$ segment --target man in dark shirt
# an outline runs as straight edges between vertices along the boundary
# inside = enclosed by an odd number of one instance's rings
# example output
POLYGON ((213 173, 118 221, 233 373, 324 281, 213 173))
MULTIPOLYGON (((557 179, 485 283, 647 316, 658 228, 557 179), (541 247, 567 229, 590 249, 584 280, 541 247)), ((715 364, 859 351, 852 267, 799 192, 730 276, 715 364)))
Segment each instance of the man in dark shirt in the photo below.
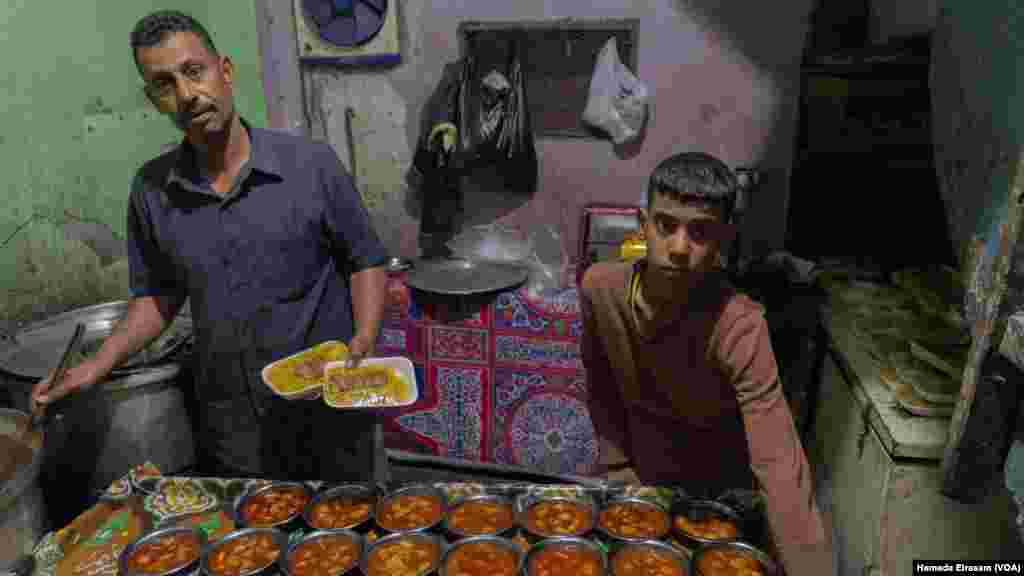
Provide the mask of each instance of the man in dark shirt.
POLYGON ((132 299, 126 316, 95 356, 68 371, 61 383, 40 382, 33 392, 33 402, 44 405, 70 392, 102 381, 114 368, 160 334, 189 298, 195 332, 200 461, 206 472, 223 475, 335 480, 372 479, 375 465, 375 416, 333 411, 319 402, 288 402, 275 397, 261 381, 260 370, 270 362, 327 340, 344 341, 355 361, 372 353, 382 317, 386 255, 350 178, 331 147, 301 138, 253 128, 238 115, 232 102, 235 73, 231 59, 218 53, 208 33, 198 22, 181 12, 161 11, 141 19, 131 34, 131 44, 148 99, 186 135, 180 147, 145 164, 135 177, 128 214, 128 245, 132 299))

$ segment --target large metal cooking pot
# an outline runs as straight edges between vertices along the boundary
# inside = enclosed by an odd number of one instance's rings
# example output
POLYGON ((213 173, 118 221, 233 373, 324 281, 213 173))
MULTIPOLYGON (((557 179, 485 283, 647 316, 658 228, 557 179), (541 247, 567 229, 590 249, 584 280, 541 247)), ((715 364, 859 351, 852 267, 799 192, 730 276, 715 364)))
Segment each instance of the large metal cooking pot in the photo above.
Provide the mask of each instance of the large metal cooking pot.
POLYGON ((71 466, 70 470, 91 471, 90 488, 99 492, 134 466, 145 461, 153 462, 163 473, 176 473, 195 464, 192 428, 181 380, 182 365, 172 363, 153 367, 144 372, 109 380, 93 389, 68 397, 60 417, 48 424, 47 457, 71 466))
MULTIPOLYGON (((108 380, 90 390, 73 394, 51 407, 44 451, 43 480, 46 485, 70 487, 48 495, 49 505, 66 509, 69 514, 134 466, 145 461, 153 462, 165 473, 174 473, 195 465, 193 431, 182 383, 188 373, 188 360, 183 353, 183 345, 191 336, 191 317, 181 313, 165 333, 145 350, 113 373, 108 380), (68 498, 67 502, 55 504, 57 497, 68 498), (74 490, 82 492, 72 497, 74 490)), ((19 330, 11 342, 0 348, 0 369, 6 373, 5 384, 14 391, 15 406, 27 409, 28 393, 32 385, 54 368, 77 323, 85 325, 82 347, 86 353, 93 351, 112 331, 127 309, 127 302, 115 302, 71 311, 19 330)))
MULTIPOLYGON (((10 571, 19 560, 32 553, 35 545, 45 532, 47 525, 43 494, 39 482, 40 467, 42 459, 42 433, 33 433, 29 444, 33 451, 32 462, 17 469, 15 475, 0 486, 0 574, 10 571)), ((20 411, 0 408, 0 435, 13 436, 20 439, 22 433, 20 427, 28 418, 28 414, 20 411)))
MULTIPOLYGON (((128 301, 116 301, 68 311, 20 329, 7 337, 12 341, 0 349, 0 370, 18 377, 36 381, 47 376, 56 366, 62 351, 79 322, 86 328, 79 348, 80 356, 88 356, 95 352, 127 312, 128 301)), ((116 368, 112 375, 116 377, 145 371, 148 367, 166 361, 190 341, 192 333, 191 317, 186 311, 177 316, 165 332, 151 344, 116 368)))

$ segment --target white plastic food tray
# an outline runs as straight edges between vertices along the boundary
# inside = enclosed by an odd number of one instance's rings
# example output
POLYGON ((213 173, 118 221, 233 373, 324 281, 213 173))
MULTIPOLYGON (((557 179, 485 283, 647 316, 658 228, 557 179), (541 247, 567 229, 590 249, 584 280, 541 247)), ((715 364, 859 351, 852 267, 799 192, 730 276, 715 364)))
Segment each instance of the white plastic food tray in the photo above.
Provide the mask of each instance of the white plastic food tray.
MULTIPOLYGON (((397 408, 412 405, 418 400, 418 386, 413 365, 409 359, 404 357, 382 357, 380 358, 368 358, 361 361, 360 367, 378 366, 396 370, 404 379, 406 385, 412 387, 410 398, 407 402, 392 404, 352 405, 337 405, 330 402, 324 393, 324 402, 333 408, 346 409, 362 409, 397 408)), ((344 367, 345 362, 331 362, 325 366, 325 375, 329 375, 333 371, 344 367)))

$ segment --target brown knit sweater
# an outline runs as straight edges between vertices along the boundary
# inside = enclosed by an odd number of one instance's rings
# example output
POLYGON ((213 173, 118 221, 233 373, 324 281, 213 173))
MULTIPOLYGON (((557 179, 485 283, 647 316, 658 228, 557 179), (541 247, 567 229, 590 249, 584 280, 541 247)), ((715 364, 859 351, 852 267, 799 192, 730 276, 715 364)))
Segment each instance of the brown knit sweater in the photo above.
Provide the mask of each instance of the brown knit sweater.
POLYGON ((588 375, 590 415, 602 444, 602 465, 609 466, 626 457, 643 483, 680 485, 691 494, 716 495, 726 489, 759 487, 766 495, 768 521, 790 576, 831 574, 831 553, 826 549, 822 522, 814 500, 810 469, 781 387, 762 307, 738 292, 718 273, 710 274, 689 296, 687 304, 652 334, 642 335, 630 308, 629 289, 635 265, 627 263, 599 263, 591 267, 583 278, 580 297, 584 317, 583 356, 588 375))

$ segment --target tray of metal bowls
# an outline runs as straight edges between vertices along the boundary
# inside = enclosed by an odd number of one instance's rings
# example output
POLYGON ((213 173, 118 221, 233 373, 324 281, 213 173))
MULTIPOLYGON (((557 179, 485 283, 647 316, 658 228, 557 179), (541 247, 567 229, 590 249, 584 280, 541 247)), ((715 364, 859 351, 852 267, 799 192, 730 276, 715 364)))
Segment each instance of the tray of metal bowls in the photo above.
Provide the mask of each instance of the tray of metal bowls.
POLYGON ((353 483, 338 485, 320 492, 311 499, 303 511, 303 518, 307 526, 314 530, 327 530, 348 529, 363 534, 372 528, 377 500, 376 489, 370 485, 353 483))
POLYGON ((653 502, 638 498, 614 498, 605 503, 598 516, 597 529, 603 540, 612 547, 618 547, 625 544, 663 539, 670 533, 671 522, 668 510, 653 502))
POLYGON ((691 575, 696 576, 783 576, 778 566, 766 553, 748 544, 741 542, 730 542, 707 545, 697 549, 691 558, 691 575))
POLYGON ((118 560, 119 574, 125 576, 181 576, 193 573, 200 563, 202 550, 206 544, 206 539, 202 530, 192 527, 171 527, 157 529, 142 535, 123 549, 118 560))
POLYGON ((286 552, 288 536, 280 530, 269 528, 245 528, 229 533, 219 540, 206 546, 202 553, 201 566, 202 573, 206 576, 269 576, 276 571, 280 557, 286 552))
POLYGON ((690 564, 689 559, 682 551, 667 543, 653 540, 649 541, 628 543, 618 548, 611 556, 609 575, 614 576, 688 576, 690 572, 690 564))
POLYGON ((566 496, 540 498, 526 505, 519 513, 519 524, 531 544, 543 539, 561 537, 583 537, 591 533, 597 524, 597 507, 592 499, 577 498, 566 496))
POLYGON ((672 512, 672 533, 682 545, 691 550, 706 545, 739 541, 743 538, 743 518, 738 512, 728 505, 712 500, 683 500, 674 504, 672 512))
POLYGON ((312 497, 312 492, 307 485, 297 482, 274 482, 247 492, 238 500, 235 510, 236 523, 240 526, 258 528, 276 528, 288 533, 302 525, 302 514, 312 497))
POLYGON ((433 486, 423 484, 403 487, 387 494, 378 501, 375 511, 376 525, 386 532, 395 533, 429 531, 439 528, 447 511, 447 497, 444 491, 433 486))
POLYGON ((446 550, 446 543, 439 535, 425 532, 408 532, 388 535, 365 546, 360 565, 363 576, 428 576, 437 574, 440 561, 446 550))
POLYGON ((278 562, 280 571, 285 576, 341 576, 354 575, 358 572, 364 544, 362 536, 350 530, 321 530, 307 534, 289 546, 278 562))
POLYGON ((475 536, 465 538, 449 546, 442 557, 439 569, 439 576, 519 576, 524 556, 523 550, 519 544, 509 539, 495 536, 475 536))
POLYGON ((451 503, 443 522, 444 531, 451 540, 482 536, 491 536, 514 537, 517 527, 514 504, 508 499, 499 495, 475 495, 460 498, 451 503))
POLYGON ((523 562, 523 575, 528 576, 552 576, 570 574, 576 576, 604 576, 608 569, 607 555, 600 545, 588 539, 576 537, 560 537, 542 540, 531 546, 523 562))

